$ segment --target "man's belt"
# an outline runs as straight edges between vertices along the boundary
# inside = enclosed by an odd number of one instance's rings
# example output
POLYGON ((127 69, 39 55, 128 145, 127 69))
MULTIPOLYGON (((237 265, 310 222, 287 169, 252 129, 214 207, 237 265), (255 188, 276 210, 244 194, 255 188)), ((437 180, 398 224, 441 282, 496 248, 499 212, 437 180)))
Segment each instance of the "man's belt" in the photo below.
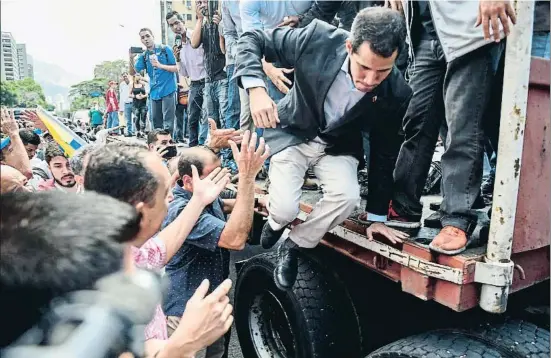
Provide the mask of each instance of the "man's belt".
POLYGON ((205 79, 200 79, 202 80, 194 80, 196 81, 192 80, 191 83, 192 84, 203 84, 205 83, 205 79))

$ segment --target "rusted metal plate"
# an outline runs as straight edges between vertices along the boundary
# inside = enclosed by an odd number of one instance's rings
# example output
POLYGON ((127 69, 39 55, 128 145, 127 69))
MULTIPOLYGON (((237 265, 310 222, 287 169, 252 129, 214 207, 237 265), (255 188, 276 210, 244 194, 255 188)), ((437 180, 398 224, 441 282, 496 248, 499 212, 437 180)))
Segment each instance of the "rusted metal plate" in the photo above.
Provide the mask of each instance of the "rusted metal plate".
MULTIPOLYGON (((430 276, 424 275, 406 267, 402 267, 401 274, 402 291, 409 293, 423 300, 432 300, 434 293, 434 285, 435 279, 431 278, 430 276)), ((428 261, 434 261, 433 255, 429 251, 408 243, 403 244, 403 251, 428 261)))
POLYGON ((515 265, 515 269, 513 273, 513 283, 511 287, 511 293, 531 286, 537 283, 549 279, 550 275, 550 254, 549 247, 544 247, 539 249, 521 253, 513 254, 512 260, 515 265))
POLYGON ((533 57, 531 66, 530 83, 528 98, 527 117, 525 128, 521 170, 512 251, 516 253, 532 250, 550 245, 551 229, 551 210, 550 206, 551 198, 551 131, 550 108, 550 61, 533 57))

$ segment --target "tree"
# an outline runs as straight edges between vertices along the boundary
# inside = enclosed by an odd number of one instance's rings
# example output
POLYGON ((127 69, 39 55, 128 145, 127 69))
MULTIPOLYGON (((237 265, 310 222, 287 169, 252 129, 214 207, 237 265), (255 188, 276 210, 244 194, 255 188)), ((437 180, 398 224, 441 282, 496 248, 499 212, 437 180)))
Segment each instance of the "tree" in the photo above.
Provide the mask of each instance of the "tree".
POLYGON ((5 81, 0 87, 0 102, 2 106, 12 107, 16 105, 17 103, 17 96, 13 88, 10 88, 9 83, 11 82, 5 81))
POLYGON ((104 95, 108 87, 108 80, 104 78, 94 78, 96 79, 81 82, 70 87, 69 96, 71 100, 71 111, 75 111, 81 109, 89 109, 96 100, 100 105, 104 105, 104 95))
POLYGON ((4 104, 4 100, 11 105, 26 108, 31 108, 39 106, 45 107, 46 105, 45 95, 41 86, 31 78, 27 78, 23 80, 13 81, 6 81, 2 83, 2 104, 4 104), (13 96, 15 96, 15 103, 13 100, 13 96))
POLYGON ((124 60, 118 60, 114 61, 105 61, 100 64, 96 65, 94 69, 94 78, 103 78, 108 80, 113 80, 119 82, 123 73, 128 71, 128 62, 124 60))

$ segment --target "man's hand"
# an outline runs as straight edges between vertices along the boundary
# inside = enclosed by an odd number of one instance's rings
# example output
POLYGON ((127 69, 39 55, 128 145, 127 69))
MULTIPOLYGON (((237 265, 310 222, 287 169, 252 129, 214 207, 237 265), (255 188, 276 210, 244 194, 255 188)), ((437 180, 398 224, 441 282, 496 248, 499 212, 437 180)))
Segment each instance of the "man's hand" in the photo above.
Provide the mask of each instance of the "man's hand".
POLYGON ((9 113, 11 112, 5 107, 2 107, 1 112, 1 128, 2 132, 10 137, 17 136, 19 135, 19 127, 14 117, 13 112, 9 113))
POLYGON ((212 344, 229 330, 233 322, 233 316, 231 315, 233 308, 229 301, 228 293, 232 285, 231 280, 226 280, 209 295, 205 297, 208 291, 209 285, 209 280, 204 280, 187 303, 186 308, 181 318, 179 325, 169 340, 177 343, 187 348, 184 352, 180 351, 180 353, 190 353, 194 354, 199 350, 212 344))
POLYGON ((509 23, 509 17, 514 25, 516 22, 516 15, 510 1, 500 1, 480 0, 479 7, 479 11, 475 27, 477 27, 482 24, 484 36, 485 40, 491 40, 489 29, 491 24, 494 39, 495 43, 500 41, 499 21, 501 22, 505 36, 508 36, 510 32, 509 23))
POLYGON ((181 48, 178 46, 174 45, 173 48, 173 52, 175 57, 178 62, 180 61, 180 54, 181 48))
POLYGON ((35 111, 30 110, 26 110, 21 114, 21 118, 25 120, 34 124, 34 126, 44 132, 48 131, 47 127, 44 124, 39 118, 35 111))
POLYGON ((166 145, 160 145, 156 147, 155 146, 155 150, 157 154, 158 154, 161 159, 165 159, 163 157, 168 151, 168 146, 166 145))
POLYGON ((220 12, 220 11, 217 10, 215 14, 213 16, 212 21, 217 25, 219 25, 222 20, 222 16, 220 12))
POLYGON ((404 239, 408 239, 409 235, 403 232, 390 228, 381 222, 377 222, 371 224, 366 230, 366 235, 369 240, 373 240, 373 234, 379 234, 387 238, 390 242, 394 244, 398 243, 402 243, 404 239))
POLYGON ((233 155, 238 167, 240 178, 247 178, 253 180, 261 169, 265 161, 269 156, 269 147, 265 145, 264 138, 260 138, 258 148, 256 148, 257 136, 256 132, 251 135, 250 131, 245 131, 241 145, 241 152, 238 148, 236 143, 232 141, 229 141, 232 149, 233 155))
POLYGON ((401 13, 403 13, 403 8, 402 1, 400 0, 385 0, 385 2, 384 7, 388 7, 401 13))
POLYGON ((157 58, 152 58, 151 60, 150 58, 151 64, 153 67, 160 68, 161 65, 157 58))
POLYGON ((208 176, 203 179, 200 178, 197 168, 192 164, 192 169, 193 197, 198 198, 205 207, 213 202, 225 188, 230 181, 230 172, 226 169, 217 168, 211 172, 208 176))
POLYGON ((298 16, 285 16, 282 23, 279 24, 278 27, 288 26, 293 27, 298 27, 300 21, 298 16))
POLYGON ((201 3, 203 2, 198 1, 196 4, 196 10, 197 20, 203 20, 204 17, 203 12, 205 8, 205 6, 201 3))
POLYGON ((225 148, 230 148, 229 140, 230 140, 238 144, 242 143, 243 136, 243 132, 240 130, 236 130, 232 128, 228 129, 218 129, 215 120, 211 118, 208 118, 209 128, 209 140, 207 144, 208 147, 216 151, 225 148))
POLYGON ((269 96, 265 88, 261 87, 258 87, 249 89, 250 103, 250 111, 254 123, 257 128, 276 128, 279 121, 276 104, 269 96))
POLYGON ((265 72, 272 82, 283 94, 287 94, 289 92, 289 88, 287 85, 291 86, 292 82, 284 74, 292 73, 295 69, 278 68, 272 65, 267 63, 265 66, 265 72))

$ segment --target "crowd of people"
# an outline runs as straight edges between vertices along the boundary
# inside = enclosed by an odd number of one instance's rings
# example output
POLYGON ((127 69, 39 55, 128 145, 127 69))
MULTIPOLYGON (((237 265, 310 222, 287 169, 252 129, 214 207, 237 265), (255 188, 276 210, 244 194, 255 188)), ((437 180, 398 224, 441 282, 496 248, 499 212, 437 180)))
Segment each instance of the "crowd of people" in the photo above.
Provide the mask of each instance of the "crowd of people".
MULTIPOLYGON (((96 103, 90 111, 90 124, 77 124, 90 133, 88 144, 69 157, 30 110, 17 119, 6 109, 2 109, 2 132, 7 140, 1 151, 1 284, 4 319, 2 347, 8 346, 37 322, 51 300, 72 291, 88 289, 100 278, 117 271, 164 270, 169 289, 144 332, 146 352, 151 357, 193 357, 202 350, 206 357, 226 357, 232 316, 230 300, 229 261, 231 251, 243 250, 249 239, 255 210, 269 213, 261 235, 261 245, 268 250, 279 242, 274 281, 281 290, 291 290, 296 280, 298 253, 316 247, 325 234, 350 216, 360 203, 359 170, 364 169, 368 179, 365 211, 357 219, 366 226, 366 237, 398 244, 421 227, 421 196, 437 140, 442 139, 446 148, 442 158, 442 203, 437 214, 441 230, 431 243, 431 250, 450 256, 461 252, 468 246, 477 223, 475 204, 481 193, 483 157, 496 155, 506 39, 517 19, 510 1, 451 2, 405 1, 368 2, 330 1, 223 1, 219 3, 198 0, 196 28, 188 30, 182 14, 168 12, 165 19, 176 39, 174 46, 158 45, 151 30, 144 28, 138 32, 145 49, 134 61, 135 74, 124 74, 121 83, 110 82, 104 111, 96 103), (304 222, 294 226, 282 241, 283 232, 299 213, 300 196, 314 175, 324 192, 304 222), (146 141, 106 143, 105 137, 122 129, 146 141), (256 181, 262 173, 269 175, 268 195, 259 196, 256 181), (238 172, 237 191, 227 190, 227 185, 238 172), (126 127, 119 124, 118 110, 124 113, 126 127), (187 143, 176 151, 177 142, 187 143)), ((532 55, 549 58, 549 2, 537 1, 532 55)))

